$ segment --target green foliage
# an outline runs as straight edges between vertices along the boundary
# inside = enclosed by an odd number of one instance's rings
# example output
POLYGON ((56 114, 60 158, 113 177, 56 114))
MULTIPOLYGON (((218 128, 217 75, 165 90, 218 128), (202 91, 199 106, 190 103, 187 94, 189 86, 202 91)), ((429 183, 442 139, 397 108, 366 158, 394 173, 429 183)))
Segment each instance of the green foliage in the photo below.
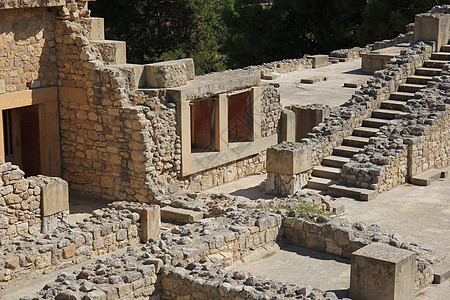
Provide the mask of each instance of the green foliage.
POLYGON ((129 61, 135 63, 145 63, 190 57, 194 58, 197 74, 206 73, 289 58, 301 58, 307 53, 313 54, 326 53, 336 49, 363 46, 378 40, 392 38, 405 31, 405 25, 414 21, 414 15, 426 11, 436 4, 449 4, 450 0, 269 0, 264 5, 262 0, 99 0, 90 5, 95 15, 105 17, 107 39, 126 40, 128 49, 127 56, 129 61))
POLYGON ((197 73, 206 73, 225 69, 225 57, 219 53, 219 48, 225 38, 225 30, 221 17, 221 11, 227 1, 194 0, 100 0, 91 5, 94 15, 105 16, 106 34, 108 39, 126 40, 127 44, 127 57, 129 62, 136 63, 145 63, 190 57, 194 59, 197 73))

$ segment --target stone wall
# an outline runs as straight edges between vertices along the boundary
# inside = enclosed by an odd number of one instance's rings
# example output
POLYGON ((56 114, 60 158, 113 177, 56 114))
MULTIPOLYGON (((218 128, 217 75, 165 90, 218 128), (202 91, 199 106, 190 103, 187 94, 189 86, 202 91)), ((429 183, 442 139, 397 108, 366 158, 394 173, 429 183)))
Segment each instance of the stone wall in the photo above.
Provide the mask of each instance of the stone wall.
POLYGON ((55 86, 57 81, 58 72, 55 64, 57 59, 57 52, 55 46, 55 12, 46 8, 0 10, 0 71, 0 93, 19 91, 25 90, 28 88, 55 86))
POLYGON ((263 86, 262 90, 261 109, 260 107, 261 115, 261 137, 267 137, 278 133, 278 129, 281 112, 282 108, 281 101, 281 97, 278 90, 276 86, 272 85, 266 85, 268 86, 263 86))
POLYGON ((189 176, 184 182, 184 189, 192 191, 204 190, 230 182, 242 178, 253 175, 261 174, 265 172, 266 155, 264 150, 261 153, 248 157, 223 165, 198 173, 189 176))
POLYGON ((1 180, 0 197, 0 245, 8 245, 21 237, 35 235, 41 231, 41 208, 40 204, 41 198, 41 190, 35 181, 24 178, 24 173, 16 166, 9 163, 0 164, 0 176, 1 180))
POLYGON ((51 234, 36 233, 25 238, 17 239, 14 243, 0 246, 0 289, 12 284, 17 284, 22 281, 52 272, 61 267, 79 263, 89 258, 115 251, 121 248, 139 243, 140 215, 126 210, 106 209, 95 211, 92 216, 75 225, 62 224, 51 234))
POLYGON ((345 220, 341 219, 336 219, 323 224, 313 223, 303 219, 297 219, 294 217, 284 217, 282 225, 283 235, 291 244, 302 247, 332 254, 347 258, 350 258, 353 252, 371 243, 375 242, 388 244, 392 246, 412 251, 416 253, 416 262, 417 268, 415 276, 415 289, 419 290, 432 283, 433 279, 432 266, 441 260, 443 257, 438 257, 429 249, 420 247, 417 243, 402 241, 402 238, 396 234, 391 234, 381 231, 377 225, 368 226, 359 222, 352 224, 345 220))

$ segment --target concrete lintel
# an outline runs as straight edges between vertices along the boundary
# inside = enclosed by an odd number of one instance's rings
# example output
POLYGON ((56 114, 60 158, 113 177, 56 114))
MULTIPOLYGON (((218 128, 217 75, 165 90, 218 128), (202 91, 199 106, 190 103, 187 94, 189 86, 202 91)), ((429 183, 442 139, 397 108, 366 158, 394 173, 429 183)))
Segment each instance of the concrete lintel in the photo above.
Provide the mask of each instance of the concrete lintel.
POLYGON ((0 1, 0 9, 10 9, 29 8, 50 7, 56 7, 63 6, 66 4, 66 0, 4 0, 0 1))
POLYGON ((205 153, 205 152, 190 154, 191 159, 190 162, 185 162, 185 157, 183 157, 182 162, 183 167, 182 170, 182 177, 193 174, 206 170, 241 159, 261 152, 278 143, 278 135, 272 135, 272 136, 261 138, 252 142, 229 143, 229 147, 226 151, 205 153))
POLYGON ((278 145, 267 150, 267 157, 266 166, 267 172, 290 175, 294 175, 302 173, 312 168, 312 147, 308 145, 296 144, 292 144, 291 143, 292 147, 288 146, 284 146, 289 144, 282 143, 278 145))
MULTIPOLYGON (((261 80, 259 71, 233 70, 210 74, 202 76, 197 76, 194 80, 188 81, 186 85, 179 87, 166 89, 172 98, 177 97, 177 95, 184 95, 184 100, 188 101, 205 98, 224 93, 228 93, 253 87, 260 86, 261 80)), ((175 98, 175 101, 180 100, 175 98)))
POLYGON ((40 104, 53 101, 57 101, 58 97, 58 91, 57 87, 49 87, 45 88, 41 88, 9 93, 4 94, 0 94, 0 110, 3 110, 28 106, 40 104))

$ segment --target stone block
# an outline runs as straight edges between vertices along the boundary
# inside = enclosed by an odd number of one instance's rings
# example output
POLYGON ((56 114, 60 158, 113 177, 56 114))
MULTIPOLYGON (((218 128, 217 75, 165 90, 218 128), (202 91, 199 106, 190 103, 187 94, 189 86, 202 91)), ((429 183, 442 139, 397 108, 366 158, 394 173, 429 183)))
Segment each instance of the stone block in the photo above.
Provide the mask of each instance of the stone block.
POLYGON ((327 66, 329 65, 329 56, 327 55, 314 55, 312 56, 307 57, 311 59, 312 59, 312 66, 313 68, 317 68, 327 66))
POLYGON ((433 269, 433 274, 434 278, 433 283, 441 284, 442 283, 450 278, 450 259, 447 258, 442 261, 431 269, 433 269))
POLYGON ((355 299, 368 300, 372 299, 377 300, 391 299, 395 300, 406 299, 414 299, 415 284, 416 254, 413 252, 379 243, 373 243, 354 252, 351 258, 351 269, 350 298, 355 299))
POLYGON ((146 65, 145 69, 147 81, 147 86, 153 88, 163 88, 176 87, 184 85, 190 80, 194 79, 195 75, 194 61, 190 58, 187 59, 174 60, 172 61, 167 61, 151 64, 146 65))
POLYGON ((126 42, 122 41, 106 40, 96 40, 91 42, 94 46, 95 45, 99 52, 101 53, 103 62, 108 65, 126 64, 126 42))
POLYGON ((152 205, 150 208, 146 208, 141 211, 141 218, 142 230, 141 241, 145 242, 149 241, 152 237, 156 237, 160 234, 161 220, 161 211, 160 206, 156 205, 152 205))
POLYGON ((450 28, 450 15, 446 14, 441 14, 423 13, 415 16, 414 37, 414 41, 419 41, 423 40, 427 41, 431 40, 436 41, 436 48, 438 52, 442 45, 447 44, 450 36, 449 32, 450 28))
POLYGON ((103 40, 105 39, 104 26, 104 19, 102 18, 95 17, 92 17, 83 19, 87 30, 88 31, 87 36, 89 40, 103 40))
POLYGON ((363 72, 369 73, 373 73, 375 71, 384 69, 384 66, 388 63, 390 59, 394 57, 396 55, 390 54, 386 54, 371 53, 367 54, 362 54, 361 56, 362 60, 362 64, 361 68, 363 72))
POLYGON ((311 169, 312 167, 312 150, 311 146, 305 145, 295 144, 291 147, 283 147, 284 143, 276 146, 272 147, 267 150, 267 157, 266 166, 267 172, 290 175, 293 175, 301 173, 311 169))
POLYGON ((61 178, 53 177, 48 177, 40 175, 39 176, 31 177, 29 178, 36 181, 37 185, 41 187, 41 212, 43 217, 51 216, 61 212, 68 211, 69 209, 69 194, 68 183, 61 178))
POLYGON ((43 7, 52 7, 63 6, 67 3, 66 2, 65 0, 10 0, 6 1, 0 1, 0 9, 9 9, 22 8, 43 7))
POLYGON ((281 137, 281 141, 291 142, 295 142, 296 119, 295 113, 293 111, 289 110, 283 110, 281 114, 281 121, 280 125, 281 137))
POLYGON ((431 182, 435 181, 442 177, 442 171, 437 169, 433 169, 429 170, 414 176, 411 179, 411 183, 417 185, 423 186, 427 186, 431 184, 431 182))
POLYGON ((302 78, 300 81, 301 83, 312 84, 327 80, 327 77, 323 76, 313 76, 315 77, 302 78))
POLYGON ((178 208, 168 206, 164 206, 166 207, 161 208, 161 216, 162 220, 169 222, 188 223, 194 223, 194 222, 203 218, 203 213, 201 212, 178 208))

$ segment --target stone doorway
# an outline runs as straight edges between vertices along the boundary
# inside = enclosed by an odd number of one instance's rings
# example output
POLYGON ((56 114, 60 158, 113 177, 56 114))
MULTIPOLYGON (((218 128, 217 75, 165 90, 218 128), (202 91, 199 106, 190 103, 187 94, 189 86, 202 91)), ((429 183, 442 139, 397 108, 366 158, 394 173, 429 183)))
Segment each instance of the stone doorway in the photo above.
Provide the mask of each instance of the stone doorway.
POLYGON ((37 175, 41 173, 40 142, 39 117, 39 107, 35 105, 25 107, 6 110, 3 111, 3 121, 5 156, 5 160, 17 165, 29 176, 37 175))

